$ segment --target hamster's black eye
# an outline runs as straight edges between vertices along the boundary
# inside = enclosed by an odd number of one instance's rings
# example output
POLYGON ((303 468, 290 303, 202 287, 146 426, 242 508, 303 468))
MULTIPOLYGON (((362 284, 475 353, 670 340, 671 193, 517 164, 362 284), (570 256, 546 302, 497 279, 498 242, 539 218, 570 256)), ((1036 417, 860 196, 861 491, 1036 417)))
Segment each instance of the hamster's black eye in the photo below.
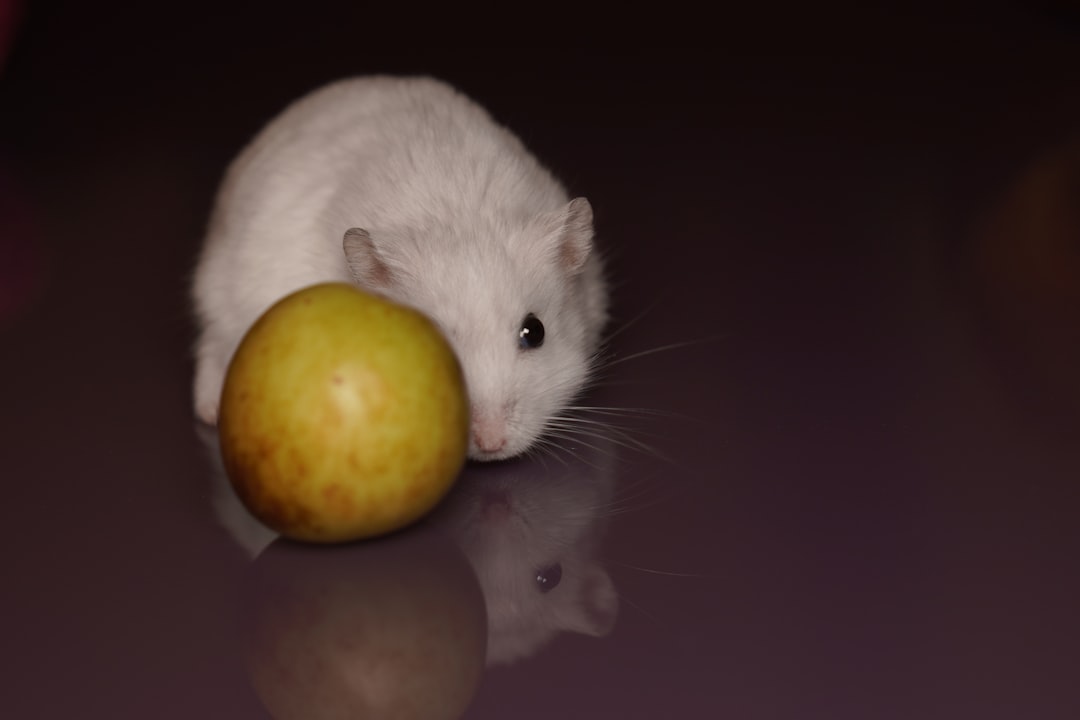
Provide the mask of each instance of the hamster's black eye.
POLYGON ((531 313, 526 316, 522 322, 522 326, 519 332, 519 344, 522 349, 535 349, 542 345, 544 338, 544 328, 543 323, 533 314, 531 313))
POLYGON ((555 588, 560 582, 562 574, 562 569, 559 563, 554 564, 540 569, 536 575, 535 580, 539 589, 543 593, 548 592, 555 588))

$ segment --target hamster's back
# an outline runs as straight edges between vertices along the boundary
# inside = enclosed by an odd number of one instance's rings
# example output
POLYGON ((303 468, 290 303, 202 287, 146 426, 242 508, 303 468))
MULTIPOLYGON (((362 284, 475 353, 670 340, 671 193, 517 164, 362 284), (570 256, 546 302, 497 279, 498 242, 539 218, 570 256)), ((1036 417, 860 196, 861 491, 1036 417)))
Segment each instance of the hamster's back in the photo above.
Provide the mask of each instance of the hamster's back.
POLYGON ((327 85, 294 102, 263 129, 229 166, 216 203, 192 287, 196 311, 203 326, 217 325, 224 345, 235 339, 277 298, 306 285, 326 281, 352 281, 340 246, 344 231, 351 227, 381 228, 418 226, 431 208, 459 209, 460 214, 477 213, 493 185, 504 189, 503 203, 522 206, 522 212, 553 210, 566 201, 565 193, 508 131, 494 123, 487 112, 451 87, 432 78, 375 76, 347 79, 327 85))
POLYGON ((495 123, 485 110, 451 87, 431 78, 377 76, 347 79, 327 85, 294 102, 258 134, 229 167, 217 199, 195 282, 195 305, 205 319, 215 315, 222 306, 244 307, 244 322, 286 293, 317 281, 350 281, 340 244, 347 228, 421 227, 434 207, 464 215, 484 213, 497 187, 500 209, 523 215, 555 210, 568 201, 563 189, 510 132, 495 123))
POLYGON ((334 201, 345 204, 353 212, 347 220, 375 226, 405 220, 394 216, 386 203, 399 208, 409 200, 447 199, 452 193, 459 201, 479 205, 478 193, 497 181, 503 189, 522 188, 520 200, 532 205, 530 212, 554 210, 567 202, 566 194, 512 133, 493 121, 485 110, 452 87, 432 78, 375 76, 343 80, 321 88, 292 104, 260 133, 230 167, 218 203, 218 212, 239 217, 254 211, 279 214, 295 204, 319 205, 337 215, 337 207, 324 207, 334 201))

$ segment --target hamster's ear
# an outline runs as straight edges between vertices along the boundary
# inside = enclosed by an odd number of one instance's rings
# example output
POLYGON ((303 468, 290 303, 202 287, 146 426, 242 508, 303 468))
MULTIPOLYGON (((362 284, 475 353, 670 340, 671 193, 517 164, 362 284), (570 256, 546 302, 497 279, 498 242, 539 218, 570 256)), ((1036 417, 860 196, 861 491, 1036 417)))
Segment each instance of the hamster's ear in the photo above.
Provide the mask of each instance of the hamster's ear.
POLYGON ((576 274, 581 272, 592 249, 593 241, 593 213, 590 203, 583 196, 574 199, 562 210, 552 215, 551 222, 555 227, 553 237, 556 244, 554 251, 560 267, 569 274, 576 274))
POLYGON ((343 247, 349 269, 354 279, 363 287, 377 289, 389 287, 394 279, 393 272, 380 255, 368 232, 360 228, 352 228, 346 231, 343 241, 343 247))
POLYGON ((577 599, 567 620, 567 627, 569 631, 596 637, 607 636, 613 629, 618 612, 619 599, 614 584, 609 575, 603 568, 593 565, 586 568, 577 599))

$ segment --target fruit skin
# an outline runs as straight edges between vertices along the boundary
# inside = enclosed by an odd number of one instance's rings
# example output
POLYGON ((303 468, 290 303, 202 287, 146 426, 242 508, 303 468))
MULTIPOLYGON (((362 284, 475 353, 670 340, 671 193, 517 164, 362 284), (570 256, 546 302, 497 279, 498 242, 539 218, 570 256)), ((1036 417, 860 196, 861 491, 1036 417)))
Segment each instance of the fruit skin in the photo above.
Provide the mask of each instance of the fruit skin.
POLYGON ((341 282, 308 286, 278 301, 254 323, 242 340, 227 370, 220 406, 219 429, 223 462, 233 487, 248 510, 270 528, 292 539, 315 542, 342 542, 385 534, 409 525, 428 513, 448 492, 464 464, 468 443, 469 407, 462 371, 452 348, 431 320, 421 313, 341 282))

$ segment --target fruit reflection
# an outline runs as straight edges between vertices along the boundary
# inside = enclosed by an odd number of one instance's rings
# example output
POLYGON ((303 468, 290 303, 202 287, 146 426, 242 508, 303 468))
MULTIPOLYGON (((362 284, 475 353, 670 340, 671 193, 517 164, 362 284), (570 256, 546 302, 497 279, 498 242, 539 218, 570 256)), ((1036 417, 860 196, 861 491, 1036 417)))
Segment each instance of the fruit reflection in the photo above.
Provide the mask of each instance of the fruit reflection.
POLYGON ((475 692, 484 669, 486 634, 484 601, 472 570, 455 545, 434 532, 420 529, 375 541, 335 547, 313 547, 278 539, 253 563, 245 636, 249 674, 256 693, 277 720, 348 718, 452 719, 461 717, 475 692))

